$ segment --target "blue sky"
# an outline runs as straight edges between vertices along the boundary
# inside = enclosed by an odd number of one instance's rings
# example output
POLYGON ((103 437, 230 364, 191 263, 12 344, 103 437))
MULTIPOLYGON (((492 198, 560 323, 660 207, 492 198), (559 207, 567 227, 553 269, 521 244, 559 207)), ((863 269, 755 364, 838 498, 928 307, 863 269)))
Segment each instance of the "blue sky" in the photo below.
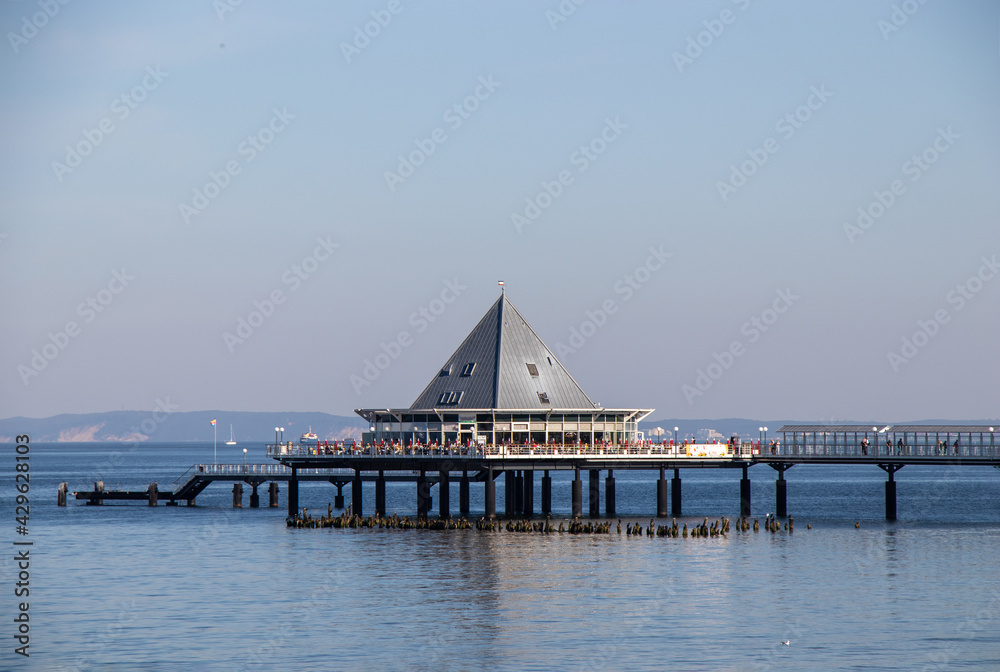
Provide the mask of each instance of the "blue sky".
POLYGON ((988 2, 847 2, 561 3, 556 2, 416 3, 243 2, 226 12, 221 2, 55 4, 8 0, 1 6, 3 107, 0 264, 5 320, 0 341, 3 416, 152 408, 165 396, 183 410, 298 410, 349 414, 353 408, 407 406, 495 300, 501 278, 512 301, 595 400, 607 406, 657 408, 654 417, 772 417, 814 420, 1000 417, 997 410, 1000 105, 1000 7, 988 2))

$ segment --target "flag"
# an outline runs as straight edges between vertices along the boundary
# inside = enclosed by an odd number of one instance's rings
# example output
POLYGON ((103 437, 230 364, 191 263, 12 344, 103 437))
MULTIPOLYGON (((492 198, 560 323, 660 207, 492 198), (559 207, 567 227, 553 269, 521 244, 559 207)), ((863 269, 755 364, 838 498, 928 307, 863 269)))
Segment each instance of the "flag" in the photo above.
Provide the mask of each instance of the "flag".
POLYGON ((498 286, 504 286, 504 281, 500 280, 499 282, 498 280, 498 286))
POLYGON ((216 425, 216 419, 212 419, 210 422, 211 425, 214 426, 216 425))

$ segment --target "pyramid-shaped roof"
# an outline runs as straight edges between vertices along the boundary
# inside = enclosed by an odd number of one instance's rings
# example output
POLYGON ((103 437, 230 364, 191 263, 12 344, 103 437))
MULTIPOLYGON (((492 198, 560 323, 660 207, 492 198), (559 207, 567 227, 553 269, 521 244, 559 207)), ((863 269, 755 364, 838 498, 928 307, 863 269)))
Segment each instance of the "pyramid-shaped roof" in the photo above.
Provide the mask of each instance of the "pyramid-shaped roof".
POLYGON ((462 409, 588 409, 597 407, 503 293, 441 368, 412 405, 411 409, 449 408, 462 409))

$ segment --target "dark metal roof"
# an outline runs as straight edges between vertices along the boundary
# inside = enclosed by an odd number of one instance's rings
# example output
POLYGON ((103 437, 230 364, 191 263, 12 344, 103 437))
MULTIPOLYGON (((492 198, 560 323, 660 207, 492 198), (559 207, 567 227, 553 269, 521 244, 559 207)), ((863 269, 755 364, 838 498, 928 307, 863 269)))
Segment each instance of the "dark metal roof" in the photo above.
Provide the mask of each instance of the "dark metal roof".
MULTIPOLYGON (((969 433, 990 433, 990 427, 982 425, 889 425, 889 432, 901 433, 905 432, 912 433, 969 433)), ((866 431, 870 432, 875 424, 867 425, 784 425, 776 431, 781 432, 855 432, 862 433, 866 431)), ((887 424, 878 424, 878 430, 885 428, 887 424)))
POLYGON ((410 409, 540 409, 589 409, 597 407, 503 293, 442 367, 435 372, 435 376, 412 404, 410 409), (461 393, 457 403, 441 403, 441 395, 450 392, 461 393), (463 377, 462 372, 468 364, 475 364, 471 374, 463 377), (542 392, 550 403, 543 403, 542 392))

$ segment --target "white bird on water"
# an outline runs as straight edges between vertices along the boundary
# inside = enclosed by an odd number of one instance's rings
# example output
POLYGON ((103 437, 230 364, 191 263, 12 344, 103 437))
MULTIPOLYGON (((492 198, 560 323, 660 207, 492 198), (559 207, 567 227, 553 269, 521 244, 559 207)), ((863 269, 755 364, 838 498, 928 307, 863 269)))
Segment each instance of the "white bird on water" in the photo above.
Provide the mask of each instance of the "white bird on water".
POLYGON ((790 640, 786 640, 782 642, 782 645, 789 646, 790 644, 790 640))

